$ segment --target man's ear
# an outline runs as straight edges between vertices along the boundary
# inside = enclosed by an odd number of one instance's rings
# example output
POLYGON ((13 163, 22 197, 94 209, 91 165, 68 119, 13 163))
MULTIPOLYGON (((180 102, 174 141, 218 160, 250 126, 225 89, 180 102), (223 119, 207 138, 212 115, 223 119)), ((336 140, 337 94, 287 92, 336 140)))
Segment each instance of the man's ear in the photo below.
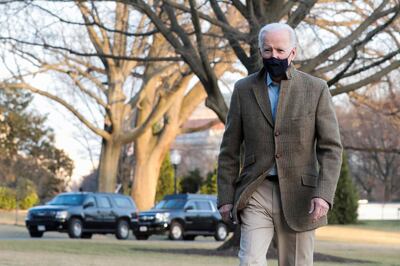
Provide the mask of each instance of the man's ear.
POLYGON ((297 54, 297 49, 298 48, 294 47, 291 52, 289 56, 290 57, 290 61, 289 64, 293 61, 297 54))

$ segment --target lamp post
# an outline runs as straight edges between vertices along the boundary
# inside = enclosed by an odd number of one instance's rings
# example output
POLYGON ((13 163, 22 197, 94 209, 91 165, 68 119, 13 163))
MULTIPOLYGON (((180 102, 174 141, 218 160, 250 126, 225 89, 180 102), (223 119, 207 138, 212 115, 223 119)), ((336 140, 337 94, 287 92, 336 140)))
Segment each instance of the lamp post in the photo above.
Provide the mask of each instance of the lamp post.
POLYGON ((177 167, 178 165, 181 161, 181 156, 178 150, 172 150, 171 153, 170 158, 172 165, 173 163, 174 169, 174 194, 177 194, 177 167))

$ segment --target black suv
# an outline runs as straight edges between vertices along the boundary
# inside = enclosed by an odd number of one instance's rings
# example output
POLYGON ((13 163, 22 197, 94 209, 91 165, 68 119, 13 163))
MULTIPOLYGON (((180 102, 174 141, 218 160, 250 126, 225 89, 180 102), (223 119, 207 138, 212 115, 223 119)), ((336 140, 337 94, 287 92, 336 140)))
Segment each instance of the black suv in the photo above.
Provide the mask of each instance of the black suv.
POLYGON ((133 223, 137 223, 138 212, 134 202, 130 197, 121 194, 101 193, 80 192, 78 193, 63 193, 58 195, 45 205, 31 208, 28 212, 25 221, 26 225, 31 237, 42 237, 45 231, 52 231, 67 232, 70 238, 91 238, 93 233, 105 234, 108 233, 114 233, 118 239, 127 239, 129 235, 129 231, 132 227, 133 223))
POLYGON ((216 197, 211 195, 189 194, 178 194, 176 195, 167 195, 152 209, 148 211, 140 212, 138 224, 133 227, 133 232, 138 240, 144 240, 153 234, 167 234, 171 240, 193 240, 197 235, 210 236, 214 236, 217 241, 221 241, 225 240, 229 232, 233 230, 233 225, 228 225, 223 222, 216 205, 216 197))

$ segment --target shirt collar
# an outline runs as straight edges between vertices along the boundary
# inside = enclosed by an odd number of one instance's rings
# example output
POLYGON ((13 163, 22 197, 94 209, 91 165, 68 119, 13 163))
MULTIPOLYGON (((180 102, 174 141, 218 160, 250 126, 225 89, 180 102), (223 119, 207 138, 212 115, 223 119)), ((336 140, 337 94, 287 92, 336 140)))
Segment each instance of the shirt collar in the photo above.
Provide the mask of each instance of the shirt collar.
POLYGON ((273 83, 273 82, 268 72, 266 74, 266 83, 269 88, 272 84, 272 86, 278 86, 279 88, 279 84, 273 83))

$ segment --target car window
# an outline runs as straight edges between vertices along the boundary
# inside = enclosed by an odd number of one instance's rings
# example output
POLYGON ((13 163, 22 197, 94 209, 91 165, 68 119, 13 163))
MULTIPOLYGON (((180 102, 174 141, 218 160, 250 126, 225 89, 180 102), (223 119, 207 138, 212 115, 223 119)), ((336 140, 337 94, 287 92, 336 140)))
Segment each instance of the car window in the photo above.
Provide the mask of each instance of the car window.
POLYGON ((156 209, 182 209, 185 204, 185 200, 181 199, 172 199, 170 200, 163 200, 156 205, 155 208, 156 209))
POLYGON ((68 195, 61 195, 57 196, 52 200, 47 204, 49 205, 62 205, 77 206, 82 204, 84 197, 84 195, 80 194, 72 194, 68 195))
POLYGON ((87 197, 84 203, 85 204, 91 203, 92 202, 94 207, 95 205, 96 207, 96 203, 95 200, 93 196, 88 196, 90 197, 87 197))
POLYGON ((111 204, 109 200, 106 196, 99 196, 97 197, 98 201, 98 204, 99 208, 111 208, 111 204))
POLYGON ((185 209, 187 209, 191 207, 192 210, 195 210, 196 208, 195 202, 193 201, 188 201, 185 206, 185 209))
POLYGON ((135 207, 132 203, 129 198, 123 197, 114 197, 114 200, 116 204, 119 208, 135 208, 135 207))
POLYGON ((197 210, 204 211, 212 211, 212 207, 209 201, 195 201, 195 205, 197 210))

